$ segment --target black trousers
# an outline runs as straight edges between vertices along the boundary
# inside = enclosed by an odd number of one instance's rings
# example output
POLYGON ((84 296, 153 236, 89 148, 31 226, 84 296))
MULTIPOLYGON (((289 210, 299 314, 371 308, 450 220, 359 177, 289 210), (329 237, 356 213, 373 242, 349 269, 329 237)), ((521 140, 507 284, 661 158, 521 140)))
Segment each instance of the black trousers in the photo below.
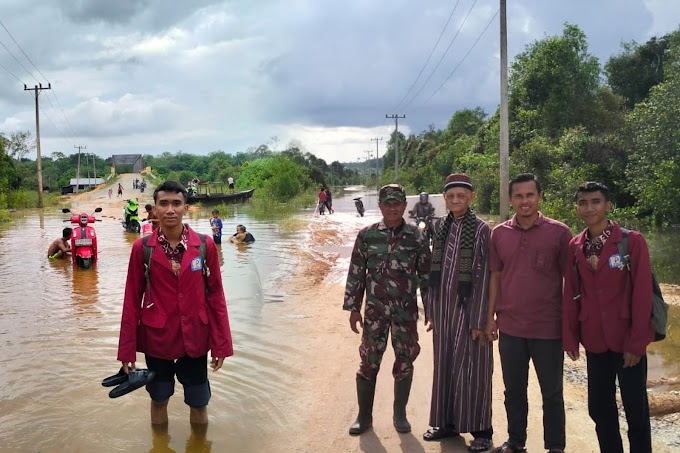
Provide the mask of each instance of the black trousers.
POLYGON ((514 337, 501 332, 499 340, 499 351, 505 389, 505 403, 508 425, 508 441, 519 448, 525 446, 527 435, 528 401, 527 391, 528 383, 529 359, 533 362, 541 390, 543 403, 544 447, 548 450, 552 449, 563 450, 566 444, 565 425, 565 415, 563 395, 563 368, 564 356, 561 339, 551 340, 514 337))
POLYGON ((606 453, 624 453, 620 432, 615 382, 618 377, 621 396, 628 425, 628 437, 630 445, 630 452, 639 453, 652 453, 650 420, 647 394, 646 390, 647 376, 647 359, 644 355, 635 367, 623 368, 623 353, 609 352, 598 354, 587 352, 588 392, 588 403, 589 413, 595 424, 601 452, 606 453))

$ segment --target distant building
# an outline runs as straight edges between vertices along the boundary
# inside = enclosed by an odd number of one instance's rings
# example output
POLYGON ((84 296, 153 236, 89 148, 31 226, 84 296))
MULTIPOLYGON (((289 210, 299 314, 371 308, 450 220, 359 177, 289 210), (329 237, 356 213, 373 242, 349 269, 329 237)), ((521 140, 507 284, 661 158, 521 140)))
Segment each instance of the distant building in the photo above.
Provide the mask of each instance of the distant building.
POLYGON ((76 184, 78 187, 78 191, 83 190, 91 188, 104 183, 106 181, 101 178, 81 178, 77 179, 72 177, 68 186, 63 186, 61 189, 61 194, 64 195, 75 192, 76 184))

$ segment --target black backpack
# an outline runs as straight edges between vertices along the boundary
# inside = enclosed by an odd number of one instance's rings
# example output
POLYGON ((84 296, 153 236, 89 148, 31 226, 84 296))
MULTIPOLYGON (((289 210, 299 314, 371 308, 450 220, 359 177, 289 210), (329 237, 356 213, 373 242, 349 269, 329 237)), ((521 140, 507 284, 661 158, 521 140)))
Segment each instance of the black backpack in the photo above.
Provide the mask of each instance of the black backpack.
MULTIPOLYGON (((654 341, 659 341, 665 339, 667 331, 668 305, 663 298, 658 281, 654 273, 652 271, 652 290, 653 296, 652 313, 651 317, 655 332, 655 336, 654 341)), ((623 263, 630 272, 630 256, 628 252, 628 242, 629 230, 621 227, 623 238, 618 244, 618 251, 622 258, 623 263)))

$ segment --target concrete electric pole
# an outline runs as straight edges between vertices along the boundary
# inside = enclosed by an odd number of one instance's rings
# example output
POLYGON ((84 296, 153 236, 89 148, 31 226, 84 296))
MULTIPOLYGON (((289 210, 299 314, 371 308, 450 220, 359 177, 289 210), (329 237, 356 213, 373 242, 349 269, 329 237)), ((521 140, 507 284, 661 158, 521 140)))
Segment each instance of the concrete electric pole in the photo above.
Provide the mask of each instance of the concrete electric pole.
POLYGON ((376 142, 376 163, 375 161, 376 169, 376 183, 377 191, 381 190, 380 189, 379 166, 379 151, 378 147, 379 141, 383 140, 382 136, 381 138, 372 138, 371 140, 376 142))
POLYGON ((40 137, 39 118, 39 103, 38 98, 41 91, 45 89, 51 89, 51 83, 48 83, 48 87, 44 87, 40 84, 33 87, 35 88, 28 88, 24 83, 24 91, 34 91, 35 103, 36 129, 36 139, 37 161, 37 171, 39 203, 39 208, 44 208, 43 195, 42 166, 41 157, 40 137))
POLYGON ((405 115, 399 116, 398 114, 388 115, 386 113, 385 118, 394 119, 395 121, 395 180, 394 182, 398 184, 399 182, 399 146, 398 125, 398 119, 405 118, 405 115))
POLYGON ((507 31, 506 0, 500 0, 500 46, 501 50, 500 57, 500 92, 501 96, 500 113, 500 170, 499 205, 500 221, 503 222, 509 218, 509 198, 508 194, 509 174, 509 124, 508 101, 508 65, 507 42, 507 31))
POLYGON ((81 149, 86 149, 86 146, 82 146, 78 145, 78 146, 74 145, 74 148, 77 148, 78 150, 77 173, 76 176, 76 187, 75 192, 78 193, 79 191, 80 168, 80 161, 81 149))

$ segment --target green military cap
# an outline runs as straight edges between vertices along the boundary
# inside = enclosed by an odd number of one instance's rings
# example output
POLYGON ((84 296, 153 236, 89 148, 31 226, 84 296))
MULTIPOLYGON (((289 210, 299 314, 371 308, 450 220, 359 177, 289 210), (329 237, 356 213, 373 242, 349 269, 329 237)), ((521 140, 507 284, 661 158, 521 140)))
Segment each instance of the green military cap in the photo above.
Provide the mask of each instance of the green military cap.
POLYGON ((398 184, 389 184, 382 187, 379 192, 379 199, 380 203, 384 203, 389 200, 392 199, 402 202, 406 201, 406 196, 403 187, 398 184))

